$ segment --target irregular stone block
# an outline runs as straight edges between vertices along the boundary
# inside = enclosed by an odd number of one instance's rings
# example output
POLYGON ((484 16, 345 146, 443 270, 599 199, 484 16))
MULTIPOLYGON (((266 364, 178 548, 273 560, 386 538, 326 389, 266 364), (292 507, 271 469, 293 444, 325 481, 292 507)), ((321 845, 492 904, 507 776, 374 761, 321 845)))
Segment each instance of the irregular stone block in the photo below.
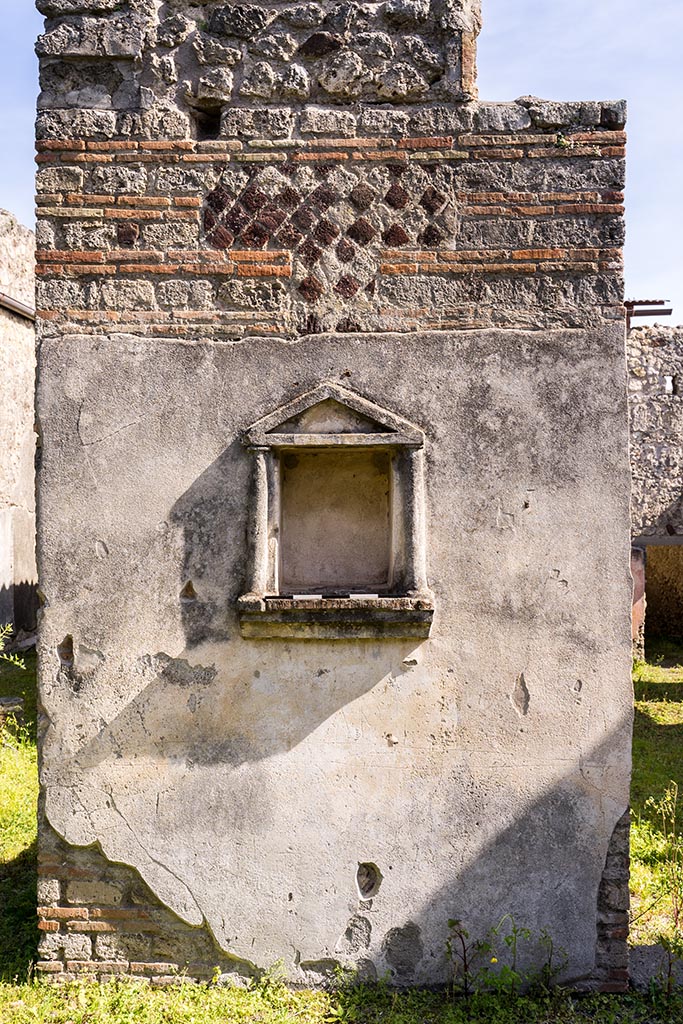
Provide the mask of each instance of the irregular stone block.
POLYGON ((73 904, 100 905, 106 907, 118 906, 121 902, 122 892, 118 887, 108 882, 100 881, 78 880, 70 882, 67 886, 66 893, 67 902, 73 904))
POLYGON ((84 175, 81 169, 70 167, 48 167, 38 171, 36 175, 36 189, 39 193, 44 192, 50 193, 64 191, 78 192, 82 190, 84 175))
POLYGON ((222 6, 213 11, 208 22, 209 32, 227 35, 245 39, 251 39, 257 36, 275 17, 263 8, 250 4, 232 4, 222 6))
POLYGON ((305 107, 301 114, 300 123, 300 129, 303 134, 328 134, 333 137, 347 137, 355 135, 356 129, 356 117, 352 112, 332 108, 312 107, 305 107))
POLYGON ((287 108, 273 108, 258 110, 232 108, 224 113, 221 128, 221 136, 226 138, 243 136, 249 138, 284 138, 291 135, 294 125, 294 114, 292 110, 287 108))
POLYGON ((108 19, 86 17, 70 22, 63 22, 40 37, 36 46, 36 51, 40 57, 50 56, 71 57, 109 57, 132 58, 141 56, 144 37, 144 24, 130 15, 108 19))
POLYGON ((41 937, 38 948, 40 957, 47 960, 64 959, 69 959, 89 961, 92 954, 92 942, 89 936, 85 934, 44 933, 41 937))

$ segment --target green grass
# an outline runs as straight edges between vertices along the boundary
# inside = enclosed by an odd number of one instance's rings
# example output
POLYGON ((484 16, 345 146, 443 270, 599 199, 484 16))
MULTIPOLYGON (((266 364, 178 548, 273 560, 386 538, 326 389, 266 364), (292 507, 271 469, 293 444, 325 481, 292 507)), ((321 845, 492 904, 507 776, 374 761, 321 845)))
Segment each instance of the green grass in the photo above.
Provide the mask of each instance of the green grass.
POLYGON ((163 990, 153 990, 137 984, 71 984, 59 989, 43 984, 0 987, 0 1021, 15 1024, 134 1024, 319 1024, 672 1024, 683 1019, 683 1000, 676 996, 668 1002, 659 996, 602 996, 575 998, 562 991, 538 998, 475 995, 468 1002, 420 989, 397 993, 382 985, 364 985, 334 993, 314 992, 292 992, 280 985, 259 985, 248 991, 182 984, 163 990))
POLYGON ((9 725, 0 731, 0 980, 26 979, 35 953, 38 936, 35 911, 36 904, 37 816, 38 779, 36 741, 36 653, 30 650, 24 658, 25 670, 0 660, 0 697, 23 697, 25 704, 24 727, 9 725))
POLYGON ((665 894, 667 865, 671 855, 671 843, 665 839, 661 817, 649 798, 660 799, 671 782, 677 783, 680 794, 677 823, 678 832, 683 831, 683 646, 667 641, 661 641, 648 647, 648 661, 634 664, 635 714, 631 800, 633 817, 631 846, 632 858, 631 869, 632 915, 631 940, 634 944, 651 944, 671 930, 671 899, 665 894))
MULTIPOLYGON (((683 992, 668 1001, 661 994, 574 998, 563 991, 533 999, 496 995, 476 995, 469 1002, 423 991, 396 993, 382 985, 362 986, 334 993, 292 992, 272 980, 246 991, 180 983, 171 989, 156 990, 137 983, 98 985, 86 982, 57 987, 28 979, 37 941, 35 922, 36 888, 36 810, 37 788, 35 655, 27 653, 25 671, 0 663, 0 696, 24 696, 26 727, 5 729, 0 741, 0 1024, 210 1024, 417 1024, 629 1024, 680 1024, 683 1020, 683 992)), ((660 823, 647 799, 662 796, 670 780, 679 782, 683 794, 683 647, 663 643, 651 656, 651 663, 635 665, 636 725, 634 739, 632 878, 634 917, 632 942, 652 942, 668 922, 666 900, 659 899, 666 854, 660 823)))

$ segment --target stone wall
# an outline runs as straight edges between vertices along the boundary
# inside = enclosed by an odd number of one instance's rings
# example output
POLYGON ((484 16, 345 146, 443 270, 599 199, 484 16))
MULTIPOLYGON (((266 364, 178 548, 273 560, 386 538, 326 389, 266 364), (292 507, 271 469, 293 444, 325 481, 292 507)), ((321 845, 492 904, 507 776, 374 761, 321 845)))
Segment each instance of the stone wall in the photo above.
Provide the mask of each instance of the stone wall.
POLYGON ((631 424, 631 455, 633 478, 633 536, 642 538, 683 536, 683 361, 683 327, 656 326, 632 329, 628 337, 629 397, 631 424))
MULTIPOLYGON (((624 812, 628 803, 630 734, 627 416, 623 369, 623 103, 476 102, 473 70, 478 2, 403 0, 363 4, 218 4, 40 0, 49 22, 40 47, 42 87, 38 125, 41 494, 40 557, 47 602, 40 642, 43 739, 41 970, 59 977, 80 973, 167 976, 174 967, 199 978, 214 966, 253 977, 281 958, 293 983, 322 984, 340 962, 400 984, 444 982, 447 919, 457 916, 480 935, 510 911, 538 934, 545 926, 569 952, 568 981, 622 988, 626 981, 624 812), (273 486, 240 441, 250 426, 325 382, 342 387, 385 423, 363 421, 388 443, 386 422, 405 424, 406 502, 412 503, 401 547, 426 545, 428 589, 357 602, 367 620, 328 640, 244 638, 237 609, 256 572, 253 551, 278 541, 262 531, 262 505, 273 486), (435 608, 431 635, 381 632, 380 623, 435 608), (372 875, 380 884, 370 897, 358 880, 372 875)), ((340 604, 288 612, 294 623, 359 609, 340 604)))
MULTIPOLYGON (((36 436, 34 431, 35 331, 32 321, 3 306, 0 299, 0 350, 2 354, 2 368, 0 372, 0 623, 12 623, 16 630, 34 628, 36 575, 35 556, 35 518, 34 469, 36 436)), ((0 210, 0 293, 33 309, 35 284, 34 263, 35 241, 33 233, 19 224, 11 214, 0 210)))
POLYGON ((632 532, 639 545, 646 548, 646 583, 647 613, 645 617, 645 636, 683 637, 683 590, 680 579, 683 541, 683 327, 654 326, 632 329, 627 340, 628 355, 631 433, 631 458, 633 481, 632 506, 632 532))

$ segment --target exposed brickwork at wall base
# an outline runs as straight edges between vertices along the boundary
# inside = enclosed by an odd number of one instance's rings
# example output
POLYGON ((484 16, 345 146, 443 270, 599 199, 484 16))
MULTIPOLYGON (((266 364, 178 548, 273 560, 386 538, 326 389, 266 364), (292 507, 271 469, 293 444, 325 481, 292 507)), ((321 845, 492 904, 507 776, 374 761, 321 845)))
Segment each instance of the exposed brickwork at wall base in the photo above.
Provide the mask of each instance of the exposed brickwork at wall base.
POLYGON ((630 842, 630 810, 627 810, 619 820, 614 830, 609 846, 598 896, 598 938, 596 952, 595 988, 602 992, 623 992, 629 988, 629 950, 628 943, 630 894, 629 890, 630 842))
POLYGON ((137 873, 129 867, 110 863, 97 848, 75 848, 64 843, 50 827, 42 824, 39 849, 38 912, 41 935, 36 971, 48 981, 60 982, 83 978, 97 979, 104 982, 113 978, 146 981, 153 985, 166 985, 182 978, 199 981, 208 981, 218 972, 247 978, 259 974, 242 961, 228 956, 217 947, 206 927, 194 928, 181 921, 160 903, 137 873))

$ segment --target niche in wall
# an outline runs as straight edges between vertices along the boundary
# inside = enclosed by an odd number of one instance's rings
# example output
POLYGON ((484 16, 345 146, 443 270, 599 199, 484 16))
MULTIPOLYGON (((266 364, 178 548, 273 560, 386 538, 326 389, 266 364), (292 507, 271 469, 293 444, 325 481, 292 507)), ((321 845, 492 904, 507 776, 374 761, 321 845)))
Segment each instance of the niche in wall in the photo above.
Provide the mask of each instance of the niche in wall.
POLYGON ((352 637, 412 637, 428 635, 433 613, 432 596, 427 584, 424 524, 423 433, 404 419, 339 386, 325 383, 255 423, 243 437, 254 461, 254 482, 251 510, 251 553, 249 590, 238 601, 241 630, 245 637, 336 639, 352 637))
POLYGON ((391 452, 367 448, 357 449, 285 451, 280 457, 281 502, 280 586, 283 591, 307 591, 341 595, 372 590, 387 592, 391 579, 391 529, 390 516, 391 452))

